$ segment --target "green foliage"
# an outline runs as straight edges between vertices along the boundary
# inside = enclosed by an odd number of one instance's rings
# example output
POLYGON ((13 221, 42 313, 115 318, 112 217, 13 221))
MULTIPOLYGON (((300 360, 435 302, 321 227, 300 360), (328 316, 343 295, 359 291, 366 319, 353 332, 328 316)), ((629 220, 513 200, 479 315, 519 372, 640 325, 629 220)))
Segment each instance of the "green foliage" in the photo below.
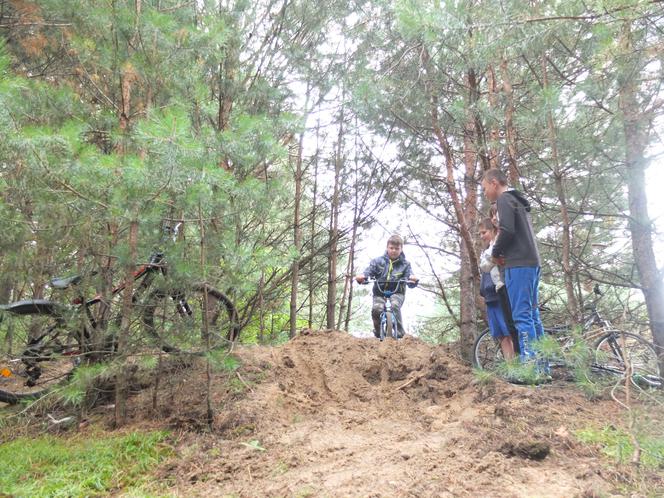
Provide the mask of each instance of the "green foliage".
MULTIPOLYGON (((599 445, 603 453, 617 463, 623 464, 631 462, 635 449, 632 437, 622 429, 611 426, 600 428, 591 427, 576 431, 576 437, 583 443, 599 445)), ((664 438, 644 432, 636 435, 636 439, 641 449, 640 463, 648 468, 659 469, 664 465, 664 438)))
POLYGON ((99 382, 110 378, 115 374, 114 369, 119 367, 108 364, 94 364, 81 366, 75 370, 71 379, 57 394, 65 403, 77 406, 84 402, 87 394, 94 385, 99 382))
POLYGON ((512 359, 514 360, 501 362, 497 365, 496 374, 506 379, 511 382, 530 385, 536 385, 541 383, 547 381, 546 375, 542 374, 534 361, 523 363, 518 358, 512 359))
POLYGON ((173 453, 170 447, 164 444, 169 434, 163 432, 135 433, 113 436, 87 435, 67 435, 66 439, 49 436, 44 436, 34 439, 22 438, 0 445, 0 458, 5 464, 0 472, 0 490, 13 496, 52 497, 87 496, 105 494, 118 491, 138 492, 146 481, 143 476, 158 464, 173 453))
POLYGON ((241 366, 240 360, 235 356, 230 354, 226 351, 220 349, 208 352, 206 356, 215 370, 222 371, 233 372, 241 366))
POLYGON ((474 368, 473 373, 479 385, 490 385, 494 383, 496 378, 496 373, 491 371, 482 369, 474 368))

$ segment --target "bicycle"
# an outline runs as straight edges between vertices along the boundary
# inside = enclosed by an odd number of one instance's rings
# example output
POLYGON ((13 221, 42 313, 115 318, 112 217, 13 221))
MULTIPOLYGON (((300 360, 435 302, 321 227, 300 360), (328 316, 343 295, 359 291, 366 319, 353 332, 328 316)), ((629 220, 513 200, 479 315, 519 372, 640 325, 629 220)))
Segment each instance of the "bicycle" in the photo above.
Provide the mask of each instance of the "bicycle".
POLYGON ((409 280, 401 279, 393 281, 373 279, 371 278, 364 281, 361 285, 367 285, 373 281, 385 298, 382 311, 380 317, 380 327, 379 338, 382 343, 387 337, 392 337, 395 341, 402 338, 399 334, 396 315, 392 309, 392 305, 390 297, 398 291, 401 285, 406 285, 410 288, 416 287, 418 282, 409 280), (392 290, 385 290, 388 284, 395 286, 392 290), (381 288, 381 283, 384 287, 381 288))
MULTIPOLYGON (((0 402, 14 404, 23 400, 40 398, 57 385, 71 377, 73 370, 85 360, 100 361, 117 352, 117 339, 122 318, 120 314, 108 320, 110 305, 101 294, 85 300, 82 287, 87 277, 77 275, 72 277, 52 279, 50 285, 55 290, 78 289, 78 297, 68 305, 47 299, 24 300, 0 306, 0 339, 4 339, 4 348, 0 344, 0 402)), ((131 322, 132 332, 138 327, 138 332, 130 336, 140 338, 145 333, 154 347, 165 353, 200 355, 236 340, 239 334, 238 314, 233 303, 226 295, 204 283, 195 283, 187 290, 153 285, 158 275, 167 276, 168 267, 163 252, 153 252, 148 261, 133 272, 133 280, 139 284, 133 286, 132 302, 140 311, 139 319, 131 322)), ((125 281, 110 291, 111 299, 122 294, 127 285, 125 281)), ((135 345, 136 349, 145 348, 143 344, 135 345)))
MULTIPOLYGON (((645 339, 635 334, 615 329, 609 320, 602 317, 597 308, 597 303, 603 294, 597 285, 594 290, 599 299, 585 306, 586 315, 580 327, 580 336, 583 341, 592 345, 593 358, 590 367, 592 371, 623 375, 631 368, 633 378, 650 387, 661 387, 663 384, 656 351, 654 345, 645 339)), ((491 336, 488 327, 476 338, 473 348, 473 366, 483 370, 495 371, 500 363, 504 361, 501 350, 497 342, 491 336)), ((545 336, 551 336, 556 340, 563 355, 571 350, 578 342, 578 337, 574 333, 574 327, 567 325, 544 327, 545 336)), ((550 365, 554 367, 566 366, 564 358, 549 358, 550 365)))

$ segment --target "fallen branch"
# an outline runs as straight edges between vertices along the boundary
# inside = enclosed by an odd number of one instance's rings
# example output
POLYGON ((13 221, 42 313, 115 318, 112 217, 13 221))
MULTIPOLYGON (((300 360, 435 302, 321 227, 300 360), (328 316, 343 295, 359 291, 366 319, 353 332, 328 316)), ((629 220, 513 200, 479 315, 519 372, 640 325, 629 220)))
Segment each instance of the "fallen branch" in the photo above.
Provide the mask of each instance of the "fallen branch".
POLYGON ((395 392, 400 390, 419 380, 423 377, 424 377, 424 373, 419 373, 409 380, 395 389, 395 392))

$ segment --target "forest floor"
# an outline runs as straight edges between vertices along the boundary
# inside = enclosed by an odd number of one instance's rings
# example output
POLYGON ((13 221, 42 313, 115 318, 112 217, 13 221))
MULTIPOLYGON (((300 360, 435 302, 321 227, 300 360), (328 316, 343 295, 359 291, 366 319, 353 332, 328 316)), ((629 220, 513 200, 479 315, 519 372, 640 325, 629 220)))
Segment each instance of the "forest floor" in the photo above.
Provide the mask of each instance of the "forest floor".
MULTIPOLYGON (((215 373, 211 393, 214 422, 211 432, 206 423, 206 370, 202 361, 162 378, 154 412, 154 389, 146 388, 129 397, 129 426, 138 430, 170 428, 175 455, 159 465, 151 479, 158 483, 158 496, 266 496, 461 497, 465 496, 524 497, 664 496, 663 467, 634 466, 603 454, 601 445, 581 442, 578 431, 596 433, 627 428, 626 410, 608 396, 590 402, 573 383, 560 381, 537 387, 516 386, 495 378, 483 379, 459 361, 454 351, 409 337, 398 342, 354 338, 342 332, 306 332, 281 347, 241 346, 233 351, 238 366, 215 373)), ((95 408, 89 415, 89 425, 111 425, 112 409, 95 408)), ((663 427, 661 415, 652 420, 647 406, 632 426, 663 427)))

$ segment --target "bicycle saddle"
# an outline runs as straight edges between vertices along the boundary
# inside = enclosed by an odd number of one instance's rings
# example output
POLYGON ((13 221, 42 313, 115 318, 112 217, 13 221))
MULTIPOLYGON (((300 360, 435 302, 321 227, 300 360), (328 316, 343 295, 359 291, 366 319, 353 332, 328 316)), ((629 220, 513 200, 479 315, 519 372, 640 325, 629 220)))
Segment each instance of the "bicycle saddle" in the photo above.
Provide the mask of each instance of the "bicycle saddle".
POLYGON ((75 275, 75 276, 64 278, 56 278, 51 280, 50 283, 54 288, 61 289, 65 289, 72 285, 78 284, 83 279, 82 275, 75 275))
POLYGON ((58 303, 51 301, 41 299, 39 300, 24 300, 0 306, 0 311, 5 311, 20 315, 27 314, 42 314, 55 315, 62 311, 62 305, 58 303))

